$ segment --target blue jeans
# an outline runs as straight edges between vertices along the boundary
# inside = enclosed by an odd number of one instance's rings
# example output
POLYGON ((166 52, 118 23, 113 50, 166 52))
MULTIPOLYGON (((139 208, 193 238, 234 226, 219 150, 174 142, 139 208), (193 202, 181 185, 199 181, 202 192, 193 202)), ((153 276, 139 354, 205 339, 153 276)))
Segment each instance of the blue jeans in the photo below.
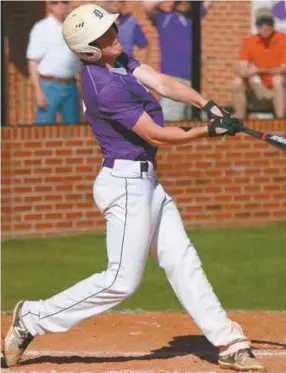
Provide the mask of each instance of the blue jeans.
POLYGON ((56 115, 58 111, 61 116, 61 122, 64 124, 75 124, 79 122, 79 97, 76 84, 77 83, 73 82, 66 84, 55 82, 56 81, 41 80, 41 86, 44 93, 47 99, 48 106, 44 109, 37 107, 36 114, 36 124, 42 125, 43 124, 54 124, 56 121, 56 115))

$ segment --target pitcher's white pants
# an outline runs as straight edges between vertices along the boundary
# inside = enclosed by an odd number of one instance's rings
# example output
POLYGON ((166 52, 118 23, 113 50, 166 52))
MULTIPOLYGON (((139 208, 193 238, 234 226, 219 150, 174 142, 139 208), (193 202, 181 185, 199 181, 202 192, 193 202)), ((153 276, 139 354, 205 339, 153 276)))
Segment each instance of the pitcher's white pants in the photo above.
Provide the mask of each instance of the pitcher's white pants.
POLYGON ((250 346, 240 326, 228 319, 202 269, 200 260, 196 251, 185 232, 181 218, 173 200, 167 195, 155 176, 151 161, 148 172, 141 173, 140 162, 130 161, 116 161, 113 169, 103 167, 94 183, 94 200, 107 221, 107 241, 108 267, 106 271, 93 275, 70 288, 46 300, 34 301, 26 301, 22 308, 22 317, 25 324, 32 335, 41 335, 51 332, 61 332, 66 331, 81 321, 114 307, 134 292, 140 283, 144 270, 145 262, 151 246, 151 252, 165 272, 169 281, 181 303, 198 326, 213 345, 218 346, 226 346, 233 345, 236 349, 250 346))

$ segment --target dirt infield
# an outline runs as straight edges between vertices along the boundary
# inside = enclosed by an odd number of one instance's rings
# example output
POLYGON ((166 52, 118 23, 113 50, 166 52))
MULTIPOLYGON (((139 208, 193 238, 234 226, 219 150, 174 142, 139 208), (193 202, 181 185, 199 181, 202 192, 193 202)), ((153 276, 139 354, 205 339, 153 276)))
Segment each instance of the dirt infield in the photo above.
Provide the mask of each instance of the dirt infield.
MULTIPOLYGON (((156 373, 210 373, 223 372, 216 366, 217 351, 200 333, 186 313, 165 313, 107 313, 90 319, 66 333, 60 333, 36 338, 27 350, 19 367, 8 369, 2 369, 2 372, 32 372, 36 373, 57 372, 156 373)), ((286 313, 246 312, 229 313, 233 320, 240 322, 251 340, 256 355, 264 362, 269 373, 286 373, 286 313)), ((6 333, 11 317, 2 315, 2 336, 6 333)))

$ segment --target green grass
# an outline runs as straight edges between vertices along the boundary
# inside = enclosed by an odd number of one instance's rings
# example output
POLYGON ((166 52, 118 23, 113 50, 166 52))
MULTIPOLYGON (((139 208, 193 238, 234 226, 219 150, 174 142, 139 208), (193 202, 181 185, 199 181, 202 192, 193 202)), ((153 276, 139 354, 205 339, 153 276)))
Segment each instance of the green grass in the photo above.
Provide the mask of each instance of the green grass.
MULTIPOLYGON (((261 228, 245 228, 206 230, 196 230, 189 233, 200 256, 207 275, 224 307, 230 309, 286 310, 286 222, 261 228)), ((70 286, 96 272, 104 270, 106 265, 105 236, 98 234, 85 234, 87 235, 56 238, 7 240, 2 243, 2 310, 11 310, 18 299, 45 299, 70 286)), ((117 309, 170 310, 178 310, 182 309, 166 279, 164 273, 150 257, 147 264, 144 278, 137 292, 129 299, 123 302, 117 309)))

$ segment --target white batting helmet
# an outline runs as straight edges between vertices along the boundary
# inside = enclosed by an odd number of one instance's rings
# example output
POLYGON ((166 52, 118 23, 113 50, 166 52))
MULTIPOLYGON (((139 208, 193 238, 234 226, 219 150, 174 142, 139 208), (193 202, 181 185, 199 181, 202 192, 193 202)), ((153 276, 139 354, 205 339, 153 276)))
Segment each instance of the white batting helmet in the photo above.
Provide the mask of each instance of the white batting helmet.
POLYGON ((82 59, 90 62, 94 62, 99 59, 100 59, 102 54, 100 49, 89 44, 103 35, 113 24, 119 15, 120 14, 110 14, 102 8, 93 4, 86 4, 78 7, 71 12, 66 18, 63 24, 63 36, 66 43, 71 50, 82 59))

